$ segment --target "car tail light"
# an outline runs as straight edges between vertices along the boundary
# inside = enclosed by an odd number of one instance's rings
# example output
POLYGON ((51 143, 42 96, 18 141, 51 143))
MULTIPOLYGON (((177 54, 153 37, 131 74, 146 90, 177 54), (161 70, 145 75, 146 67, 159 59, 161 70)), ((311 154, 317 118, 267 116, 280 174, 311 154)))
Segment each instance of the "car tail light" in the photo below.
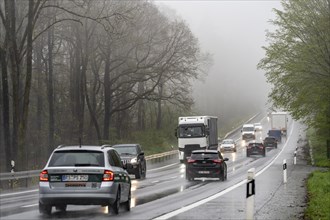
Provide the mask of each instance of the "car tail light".
POLYGON ((187 163, 188 162, 189 163, 193 163, 197 161, 193 159, 188 159, 187 163))
POLYGON ((215 163, 221 164, 223 160, 219 159, 216 159, 212 161, 215 163))
POLYGON ((114 173, 113 172, 109 170, 105 170, 104 173, 102 180, 103 181, 113 181, 114 179, 114 173))
POLYGON ((39 181, 46 182, 48 182, 49 181, 48 172, 47 170, 43 170, 39 175, 39 181))

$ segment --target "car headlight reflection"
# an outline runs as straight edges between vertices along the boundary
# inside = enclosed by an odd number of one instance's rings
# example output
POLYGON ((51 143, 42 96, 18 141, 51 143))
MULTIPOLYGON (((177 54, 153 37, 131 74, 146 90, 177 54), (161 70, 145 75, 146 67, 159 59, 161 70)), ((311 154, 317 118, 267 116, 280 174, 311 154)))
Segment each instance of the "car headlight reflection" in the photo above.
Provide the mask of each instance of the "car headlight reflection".
POLYGON ((137 157, 135 157, 131 159, 131 163, 137 163, 137 157))

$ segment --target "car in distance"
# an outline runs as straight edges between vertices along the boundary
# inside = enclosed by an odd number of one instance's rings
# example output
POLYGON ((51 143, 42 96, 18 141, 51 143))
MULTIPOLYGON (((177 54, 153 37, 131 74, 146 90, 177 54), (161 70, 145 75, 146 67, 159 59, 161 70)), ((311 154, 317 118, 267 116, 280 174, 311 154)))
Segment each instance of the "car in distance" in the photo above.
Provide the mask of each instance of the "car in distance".
POLYGON ((203 150, 196 150, 192 151, 191 156, 187 161, 186 168, 186 178, 188 181, 192 181, 196 178, 206 177, 207 178, 218 178, 222 181, 226 180, 227 178, 227 166, 226 161, 228 161, 228 158, 223 158, 220 151, 214 150, 210 150, 207 149, 203 150))
POLYGON ((248 143, 246 147, 246 153, 247 157, 250 157, 252 155, 262 155, 264 158, 266 155, 266 148, 263 144, 262 142, 252 141, 248 142, 248 143))
POLYGON ((261 123, 254 123, 255 131, 262 131, 262 127, 261 123))
POLYGON ((119 144, 111 146, 120 154, 120 155, 122 162, 126 167, 127 173, 135 175, 135 178, 138 179, 145 178, 146 176, 146 172, 147 172, 145 156, 140 145, 138 144, 119 144))
POLYGON ((224 139, 221 143, 218 149, 218 151, 222 152, 227 151, 232 151, 236 152, 237 151, 236 142, 232 139, 224 139))
POLYGON ((276 137, 271 136, 267 136, 269 137, 266 137, 263 141, 264 146, 267 147, 277 148, 277 141, 276 137))
POLYGON ((108 145, 98 146, 66 146, 60 145, 52 153, 46 165, 39 175, 39 213, 46 215, 50 215, 53 207, 60 211, 66 211, 68 205, 95 205, 108 206, 113 214, 118 214, 119 210, 120 204, 124 203, 126 211, 130 211, 131 201, 131 180, 127 172, 123 167, 119 155, 116 150, 108 145))

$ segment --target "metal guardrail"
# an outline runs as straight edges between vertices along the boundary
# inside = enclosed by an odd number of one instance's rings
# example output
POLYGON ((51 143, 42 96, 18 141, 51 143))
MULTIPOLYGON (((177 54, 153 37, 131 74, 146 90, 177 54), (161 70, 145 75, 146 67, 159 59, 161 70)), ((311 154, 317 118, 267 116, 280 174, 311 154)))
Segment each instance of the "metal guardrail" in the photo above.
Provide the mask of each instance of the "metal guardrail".
MULTIPOLYGON (((39 175, 41 171, 42 170, 32 170, 28 171, 24 171, 14 172, 0 173, 0 181, 11 180, 28 178, 40 176, 39 175)), ((173 156, 176 154, 178 154, 178 150, 173 150, 171 151, 170 151, 162 153, 150 155, 145 157, 145 158, 147 161, 151 161, 157 159, 164 158, 168 157, 173 156)))
MULTIPOLYGON (((4 173, 0 173, 0 181, 11 180, 27 178, 36 177, 40 175, 38 174, 42 171, 40 170, 31 170, 29 171, 22 171, 16 172, 10 173, 12 172, 4 173)), ((150 162, 154 161, 157 162, 160 160, 163 160, 167 158, 175 156, 177 153, 178 155, 178 150, 174 150, 170 151, 162 153, 150 155, 145 157, 146 160, 150 162)), ((227 133, 224 138, 225 138, 234 132, 235 132, 242 127, 240 126, 227 133)), ((258 113, 252 117, 249 119, 248 119, 246 123, 250 122, 253 119, 261 113, 258 113)))

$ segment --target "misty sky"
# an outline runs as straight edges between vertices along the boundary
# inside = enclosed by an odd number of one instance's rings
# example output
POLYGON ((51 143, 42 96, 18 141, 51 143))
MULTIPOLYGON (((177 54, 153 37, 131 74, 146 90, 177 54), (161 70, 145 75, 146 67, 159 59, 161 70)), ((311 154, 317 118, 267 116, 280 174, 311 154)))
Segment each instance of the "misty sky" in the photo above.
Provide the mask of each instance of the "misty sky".
POLYGON ((264 106, 270 86, 266 83, 266 79, 262 70, 257 70, 256 65, 264 55, 264 51, 261 47, 267 45, 266 38, 266 30, 274 30, 274 28, 268 21, 274 18, 273 8, 281 9, 280 1, 258 0, 260 1, 239 1, 235 0, 231 1, 216 0, 210 1, 199 0, 191 1, 184 0, 180 1, 157 1, 157 4, 163 4, 175 10, 177 15, 185 20, 190 27, 193 33, 199 40, 202 50, 206 51, 213 54, 213 64, 204 82, 199 82, 195 83, 193 95, 195 99, 197 108, 203 113, 219 116, 228 112, 239 112, 252 106, 256 109, 264 106))

